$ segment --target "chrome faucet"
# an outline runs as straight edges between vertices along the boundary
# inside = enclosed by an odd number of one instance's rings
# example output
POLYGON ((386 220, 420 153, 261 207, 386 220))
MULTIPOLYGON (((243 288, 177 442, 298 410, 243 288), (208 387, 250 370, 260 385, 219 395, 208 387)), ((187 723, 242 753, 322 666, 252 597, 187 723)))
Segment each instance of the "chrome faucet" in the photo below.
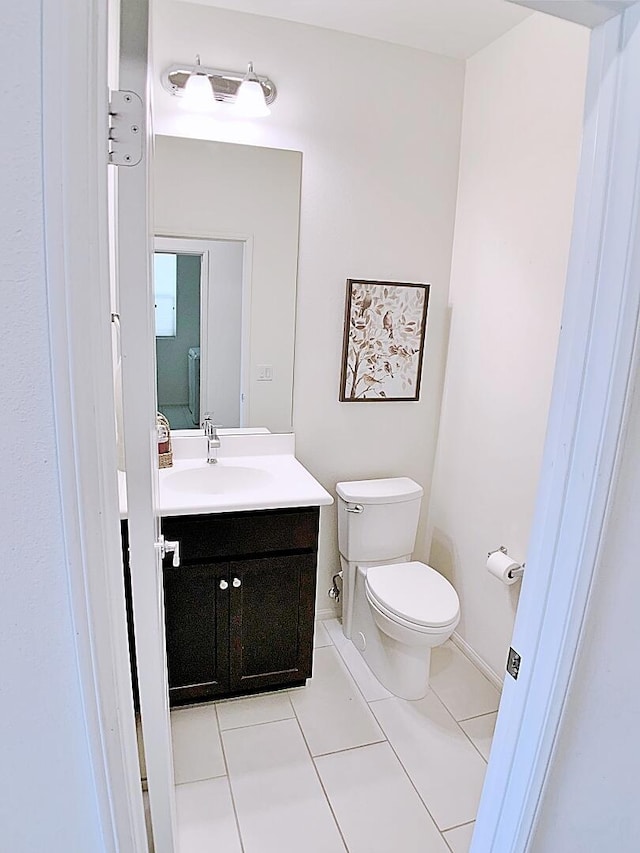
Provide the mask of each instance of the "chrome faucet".
POLYGON ((217 429, 222 425, 213 424, 213 412, 205 413, 202 425, 207 442, 207 464, 217 464, 217 451, 220 446, 220 439, 217 433, 217 429))

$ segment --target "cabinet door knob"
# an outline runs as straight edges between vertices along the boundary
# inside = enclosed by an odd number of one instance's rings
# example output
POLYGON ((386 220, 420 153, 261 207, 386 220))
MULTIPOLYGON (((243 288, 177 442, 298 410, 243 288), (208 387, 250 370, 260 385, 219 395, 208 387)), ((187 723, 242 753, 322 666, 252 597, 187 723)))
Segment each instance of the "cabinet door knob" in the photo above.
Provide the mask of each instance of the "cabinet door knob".
POLYGON ((227 589, 229 585, 227 581, 223 579, 221 579, 219 584, 219 588, 222 590, 226 590, 227 589))
POLYGON ((239 578, 235 577, 232 582, 233 587, 236 588, 240 587, 241 585, 241 581, 239 578))

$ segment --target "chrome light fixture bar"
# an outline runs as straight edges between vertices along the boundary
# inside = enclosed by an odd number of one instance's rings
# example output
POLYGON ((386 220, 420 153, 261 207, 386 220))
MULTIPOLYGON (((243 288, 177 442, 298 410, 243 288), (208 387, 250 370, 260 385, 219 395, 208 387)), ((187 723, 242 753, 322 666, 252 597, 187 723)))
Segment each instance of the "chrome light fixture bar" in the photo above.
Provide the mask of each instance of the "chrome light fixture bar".
MULTIPOLYGON (((192 73, 207 76, 211 85, 214 97, 217 102, 235 103, 238 90, 241 84, 247 78, 247 72, 228 71, 199 65, 175 64, 166 69, 161 76, 162 87, 171 94, 179 97, 184 96, 185 85, 192 73)), ((277 93, 275 85, 267 76, 254 75, 260 84, 264 94, 266 104, 270 105, 275 100, 277 93)))

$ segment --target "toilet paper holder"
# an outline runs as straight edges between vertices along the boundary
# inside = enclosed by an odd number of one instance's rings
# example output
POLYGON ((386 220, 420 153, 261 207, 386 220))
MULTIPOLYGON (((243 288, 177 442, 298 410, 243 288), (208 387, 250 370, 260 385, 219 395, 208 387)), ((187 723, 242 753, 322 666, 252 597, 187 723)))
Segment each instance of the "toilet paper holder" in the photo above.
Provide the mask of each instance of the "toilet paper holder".
MULTIPOLYGON (((516 568, 512 569, 509 573, 509 578, 521 578, 524 572, 525 566, 526 565, 524 562, 516 568)), ((494 553, 500 552, 508 556, 508 550, 503 544, 501 546, 493 551, 489 551, 487 557, 488 559, 494 553)))

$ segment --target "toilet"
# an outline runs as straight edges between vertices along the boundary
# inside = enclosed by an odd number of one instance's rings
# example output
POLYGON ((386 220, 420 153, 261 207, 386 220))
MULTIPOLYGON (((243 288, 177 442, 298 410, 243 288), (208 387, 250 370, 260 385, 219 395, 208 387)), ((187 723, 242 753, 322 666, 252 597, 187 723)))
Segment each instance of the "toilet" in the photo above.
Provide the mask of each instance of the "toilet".
POLYGON ((455 589, 439 572, 424 563, 411 560, 417 529, 423 490, 419 484, 406 477, 338 482, 338 537, 343 577, 343 633, 353 642, 380 683, 396 696, 407 699, 421 699, 428 691, 431 649, 443 643, 451 636, 459 621, 459 601, 455 589))

